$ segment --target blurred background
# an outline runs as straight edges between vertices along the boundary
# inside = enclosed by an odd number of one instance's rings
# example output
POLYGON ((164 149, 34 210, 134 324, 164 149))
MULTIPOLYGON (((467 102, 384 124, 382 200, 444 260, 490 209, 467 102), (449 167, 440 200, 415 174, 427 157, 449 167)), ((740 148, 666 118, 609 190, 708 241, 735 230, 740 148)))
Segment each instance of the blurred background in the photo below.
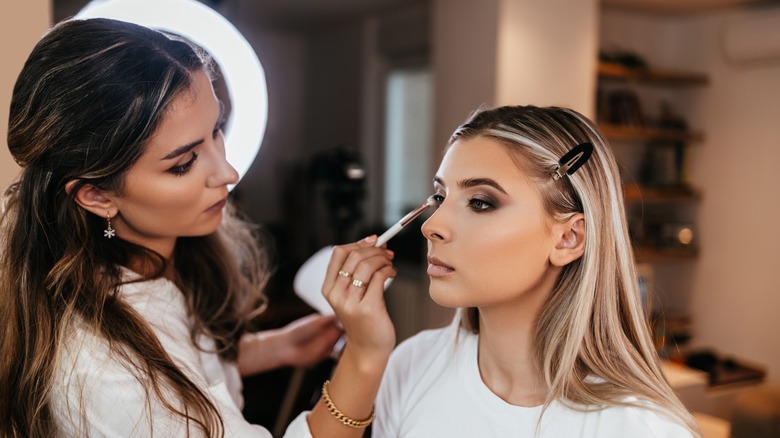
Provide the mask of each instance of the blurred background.
MULTIPOLYGON (((202 2, 228 18, 251 43, 265 69, 269 99, 268 127, 258 157, 234 192, 235 200, 252 220, 262 225, 274 240, 277 271, 268 291, 272 304, 258 327, 277 327, 313 311, 292 292, 292 279, 303 262, 322 246, 351 241, 386 228, 425 199, 449 133, 478 106, 513 104, 559 105, 572 107, 600 122, 622 165, 628 213, 639 265, 640 281, 660 354, 704 380, 701 385, 680 384, 690 408, 730 420, 736 399, 748 388, 780 384, 780 292, 776 272, 780 266, 779 197, 772 187, 780 154, 780 2, 774 1, 724 0, 553 0, 544 2, 522 0, 223 0, 202 2)), ((11 88, 31 47, 51 24, 76 14, 88 2, 80 0, 30 0, 0 5, 3 62, 0 68, 0 137, 5 141, 11 88)), ((447 324, 452 314, 428 300, 424 261, 425 243, 415 223, 388 244, 398 253, 399 276, 387 292, 388 305, 397 326, 399 341, 423 329, 447 324)), ((262 388, 260 396, 247 398, 247 416, 272 428, 286 407, 262 405, 272 392, 286 392, 294 371, 284 370, 247 382, 247 388, 262 388)), ((6 187, 19 171, 4 145, 0 150, 0 186, 6 187)), ((297 394, 285 404, 305 405, 307 396, 297 394)), ((327 367, 305 378, 318 382, 327 367)))

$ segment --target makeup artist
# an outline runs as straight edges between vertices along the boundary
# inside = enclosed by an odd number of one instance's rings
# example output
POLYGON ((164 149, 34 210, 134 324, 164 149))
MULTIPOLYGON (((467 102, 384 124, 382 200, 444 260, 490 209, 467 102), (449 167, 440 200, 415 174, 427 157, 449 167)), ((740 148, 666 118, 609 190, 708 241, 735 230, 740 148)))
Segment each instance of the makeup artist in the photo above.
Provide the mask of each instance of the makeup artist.
MULTIPOLYGON (((222 108, 212 89, 208 55, 175 37, 132 24, 103 19, 69 21, 56 25, 34 48, 16 82, 11 101, 8 146, 22 172, 4 194, 0 222, 0 435, 11 437, 96 436, 191 436, 270 437, 269 431, 246 422, 241 413, 241 377, 279 365, 311 363, 325 356, 341 333, 332 318, 309 317, 275 333, 248 334, 248 323, 263 307, 262 287, 270 274, 251 226, 237 217, 227 198, 229 184, 236 183, 238 175, 226 160, 222 132, 222 108)), ((395 275, 390 250, 374 247, 376 236, 335 248, 323 288, 349 339, 333 375, 313 411, 300 414, 286 430, 289 437, 360 437, 373 418, 373 404, 387 359, 396 339, 383 302, 383 281, 395 275)))

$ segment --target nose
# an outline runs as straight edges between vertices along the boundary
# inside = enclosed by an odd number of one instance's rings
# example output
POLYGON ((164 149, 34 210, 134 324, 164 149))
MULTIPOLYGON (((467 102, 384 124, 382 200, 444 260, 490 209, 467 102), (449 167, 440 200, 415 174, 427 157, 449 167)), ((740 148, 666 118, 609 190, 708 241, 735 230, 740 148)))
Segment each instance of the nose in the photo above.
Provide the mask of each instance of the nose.
POLYGON ((207 186, 210 188, 215 188, 238 183, 239 175, 235 168, 228 162, 223 154, 218 154, 215 167, 212 173, 207 180, 207 186))
POLYGON ((446 222, 446 218, 444 213, 443 204, 435 210, 423 224, 421 228, 422 234, 430 241, 444 241, 449 240, 451 234, 445 224, 446 222))

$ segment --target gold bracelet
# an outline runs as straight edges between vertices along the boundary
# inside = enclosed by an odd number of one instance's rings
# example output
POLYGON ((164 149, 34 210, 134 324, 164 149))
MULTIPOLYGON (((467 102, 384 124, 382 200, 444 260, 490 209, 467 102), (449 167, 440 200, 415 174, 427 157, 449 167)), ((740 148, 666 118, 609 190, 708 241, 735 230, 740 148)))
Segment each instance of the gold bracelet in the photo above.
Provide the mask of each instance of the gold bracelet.
POLYGON ((375 415, 373 408, 369 417, 364 420, 355 420, 343 414, 335 405, 329 395, 328 388, 329 380, 326 380, 323 385, 322 390, 322 396, 324 404, 333 416, 344 425, 354 428, 364 428, 370 425, 374 419, 375 415))

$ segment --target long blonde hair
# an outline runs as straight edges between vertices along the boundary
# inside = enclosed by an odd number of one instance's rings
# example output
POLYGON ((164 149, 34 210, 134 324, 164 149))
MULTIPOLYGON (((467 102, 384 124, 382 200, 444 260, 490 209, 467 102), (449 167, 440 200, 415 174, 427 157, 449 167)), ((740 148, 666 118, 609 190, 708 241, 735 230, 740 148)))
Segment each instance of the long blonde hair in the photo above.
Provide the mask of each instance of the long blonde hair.
MULTIPOLYGON (((547 214, 558 221, 565 221, 576 213, 584 213, 586 226, 585 255, 563 268, 548 301, 541 308, 535 328, 535 358, 549 389, 545 406, 556 400, 576 405, 594 406, 639 405, 626 398, 631 396, 654 403, 696 434, 700 433, 696 422, 681 402, 662 373, 639 296, 634 257, 628 232, 618 167, 608 143, 596 125, 574 110, 556 107, 511 106, 477 110, 451 137, 450 142, 480 136, 496 139, 514 156, 517 163, 538 184, 547 214), (574 146, 584 142, 593 143, 593 153, 589 160, 573 174, 558 180, 551 178, 560 158, 574 146)), ((478 309, 461 309, 458 316, 463 327, 475 333, 479 332, 478 309)))
MULTIPOLYGON (((150 397, 156 397, 171 413, 186 422, 188 435, 192 429, 208 436, 224 435, 222 420, 210 398, 175 365, 144 318, 116 294, 124 280, 120 268, 139 261, 150 269, 145 278, 162 276, 166 262, 160 255, 119 238, 103 239, 104 220, 81 209, 72 197, 86 183, 104 190, 122 194, 125 175, 141 155, 174 98, 190 89, 194 72, 209 70, 209 58, 190 44, 140 26, 107 19, 73 20, 57 25, 34 47, 13 90, 7 143, 14 158, 23 168, 18 180, 6 191, 0 216, 0 370, 0 435, 15 437, 46 437, 58 435, 49 397, 56 383, 53 378, 58 360, 77 323, 90 328, 110 346, 111 350, 146 389, 148 410, 150 397), (64 189, 69 181, 78 181, 69 192, 64 189)), ((184 295, 193 323, 191 338, 204 334, 215 339, 219 355, 228 360, 236 359, 238 342, 262 300, 262 289, 267 277, 266 260, 253 229, 229 210, 217 232, 207 236, 179 238, 174 253, 175 282, 184 295)), ((88 435, 86 420, 82 421, 80 435, 88 435)))

